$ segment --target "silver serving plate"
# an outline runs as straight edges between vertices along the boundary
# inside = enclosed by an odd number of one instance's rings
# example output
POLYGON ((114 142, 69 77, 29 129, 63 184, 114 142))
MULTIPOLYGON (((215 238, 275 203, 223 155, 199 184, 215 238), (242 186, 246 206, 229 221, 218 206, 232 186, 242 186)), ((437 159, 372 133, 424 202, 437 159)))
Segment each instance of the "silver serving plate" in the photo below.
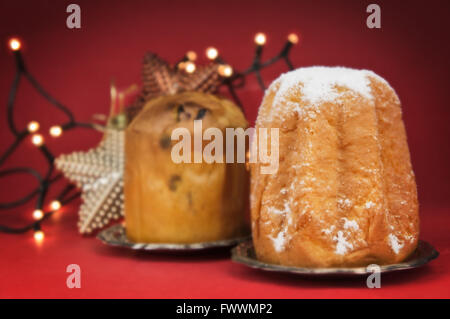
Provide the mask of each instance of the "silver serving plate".
POLYGON ((120 224, 116 224, 100 232, 96 237, 105 244, 112 246, 126 248, 134 250, 138 250, 160 252, 181 252, 198 251, 217 248, 231 247, 236 245, 241 242, 248 240, 249 236, 217 241, 193 243, 189 244, 161 243, 138 243, 132 242, 127 238, 124 226, 120 224))
MULTIPOLYGON (((365 267, 339 268, 316 268, 294 267, 265 263, 257 259, 256 256, 253 245, 252 240, 247 240, 232 249, 232 260, 245 265, 249 267, 267 271, 313 276, 331 276, 335 275, 342 276, 358 276, 371 274, 371 271, 367 271, 365 267)), ((439 254, 434 248, 434 247, 425 241, 419 240, 418 246, 414 253, 405 261, 397 264, 384 265, 380 266, 381 270, 380 272, 383 273, 412 269, 420 267, 437 258, 439 254)))

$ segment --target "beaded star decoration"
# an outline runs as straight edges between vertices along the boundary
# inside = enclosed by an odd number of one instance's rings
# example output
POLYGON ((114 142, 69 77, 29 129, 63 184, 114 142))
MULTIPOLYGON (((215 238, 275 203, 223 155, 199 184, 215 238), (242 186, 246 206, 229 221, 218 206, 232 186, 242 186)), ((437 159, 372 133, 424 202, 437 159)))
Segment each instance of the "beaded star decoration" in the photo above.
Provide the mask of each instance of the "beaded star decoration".
POLYGON ((123 180, 124 158, 124 131, 107 127, 102 140, 98 146, 86 152, 75 152, 68 155, 61 155, 55 161, 56 166, 67 178, 78 186, 82 191, 81 197, 82 201, 79 212, 79 219, 78 226, 80 234, 88 234, 98 228, 102 228, 110 222, 123 216, 123 180))

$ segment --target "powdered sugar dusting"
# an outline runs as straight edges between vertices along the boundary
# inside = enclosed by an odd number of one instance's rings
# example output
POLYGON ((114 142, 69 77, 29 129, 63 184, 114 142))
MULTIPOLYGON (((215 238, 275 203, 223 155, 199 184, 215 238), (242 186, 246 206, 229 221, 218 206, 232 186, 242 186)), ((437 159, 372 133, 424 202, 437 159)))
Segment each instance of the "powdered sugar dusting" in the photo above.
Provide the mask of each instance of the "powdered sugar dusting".
POLYGON ((282 230, 278 232, 277 237, 270 236, 271 241, 272 240, 275 251, 279 252, 284 250, 286 243, 290 240, 290 236, 288 236, 288 226, 293 224, 291 205, 290 201, 286 200, 283 205, 283 209, 278 209, 272 206, 267 208, 269 213, 272 214, 284 216, 286 218, 286 222, 282 230))
POLYGON ((344 229, 349 229, 358 230, 359 228, 359 227, 358 223, 354 220, 350 220, 346 218, 343 218, 344 222, 344 229))
POLYGON ((280 102, 290 89, 297 86, 302 85, 302 96, 304 100, 313 104, 317 104, 321 102, 329 101, 333 101, 340 97, 336 87, 339 86, 347 88, 356 92, 369 99, 373 98, 372 97, 370 86, 370 81, 365 70, 358 70, 341 67, 326 67, 319 66, 313 67, 301 68, 284 74, 279 78, 280 86, 275 98, 275 103, 280 102))
POLYGON ((313 66, 299 69, 282 74, 279 78, 274 81, 265 93, 265 98, 270 93, 275 93, 272 107, 268 110, 260 109, 257 121, 271 120, 274 116, 281 117, 285 114, 291 112, 296 112, 302 117, 313 119, 320 113, 320 109, 319 105, 323 102, 330 102, 337 101, 344 93, 338 90, 339 87, 347 88, 351 93, 349 94, 359 95, 370 100, 373 100, 370 83, 371 77, 389 85, 385 80, 371 71, 367 70, 360 70, 342 67, 313 66), (290 95, 301 97, 302 101, 302 105, 296 100, 289 99, 290 95))
POLYGON ((276 252, 280 252, 283 250, 284 250, 286 242, 286 235, 285 230, 281 231, 280 231, 276 237, 270 237, 273 243, 274 248, 276 252))
POLYGON ((367 201, 365 204, 365 208, 368 209, 369 209, 375 206, 375 203, 371 202, 372 201, 367 201))
POLYGON ((389 243, 389 244, 393 251, 394 251, 397 255, 402 247, 403 249, 404 244, 399 242, 399 240, 396 235, 390 234, 388 235, 389 243))
POLYGON ((292 212, 288 202, 286 200, 284 203, 284 206, 282 210, 278 209, 274 207, 268 207, 268 211, 273 214, 277 214, 281 215, 288 214, 292 214, 292 212))
POLYGON ((335 253, 339 255, 344 255, 347 253, 348 249, 353 249, 353 245, 347 241, 342 231, 338 231, 337 236, 333 237, 333 241, 337 241, 335 253))
POLYGON ((329 228, 321 230, 323 231, 321 232, 327 235, 329 235, 334 231, 335 227, 334 225, 330 226, 329 228))

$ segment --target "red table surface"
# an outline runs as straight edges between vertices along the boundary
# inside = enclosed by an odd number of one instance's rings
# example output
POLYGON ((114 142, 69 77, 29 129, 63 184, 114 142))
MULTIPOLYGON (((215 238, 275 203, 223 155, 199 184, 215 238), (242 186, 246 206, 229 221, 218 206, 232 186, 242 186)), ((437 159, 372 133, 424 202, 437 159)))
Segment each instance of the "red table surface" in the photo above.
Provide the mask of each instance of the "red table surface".
MULTIPOLYGON (((258 31, 266 31, 268 39, 264 52, 265 56, 274 56, 282 46, 288 33, 294 31, 301 34, 301 44, 292 50, 292 60, 296 66, 335 65, 371 69, 387 79, 395 89, 403 104, 403 112, 419 194, 421 221, 421 238, 433 244, 440 253, 440 257, 429 265, 418 270, 382 275, 382 289, 367 289, 364 279, 310 279, 257 271, 231 262, 227 251, 186 256, 140 253, 108 247, 92 237, 81 237, 76 230, 78 202, 72 203, 43 225, 45 239, 41 246, 36 245, 30 233, 19 235, 0 234, 0 297, 126 298, 131 297, 178 298, 366 298, 393 298, 450 297, 450 236, 449 232, 450 212, 450 163, 449 89, 450 54, 448 18, 450 3, 446 1, 377 2, 382 8, 382 27, 379 31, 365 27, 367 1, 160 1, 77 1, 82 10, 82 29, 70 30, 65 27, 67 1, 1 1, 0 6, 0 41, 5 44, 9 36, 20 36, 24 42, 23 53, 30 70, 51 93, 72 109, 77 119, 90 122, 93 113, 109 113, 109 82, 113 77, 121 88, 140 81, 140 65, 144 52, 152 50, 174 63, 188 50, 196 50, 201 55, 210 44, 216 46, 224 58, 236 69, 242 69, 250 64, 254 50, 253 35, 258 31), (66 285, 66 267, 69 263, 81 265, 82 288, 69 290, 66 285)), ((46 132, 51 125, 65 121, 64 116, 53 109, 24 82, 18 94, 15 118, 18 127, 23 127, 31 120, 39 120, 48 147, 57 155, 95 146, 101 136, 97 133, 81 129, 64 133, 60 139, 51 139, 46 132)), ((13 57, 5 46, 0 46, 0 145, 0 153, 13 141, 6 124, 6 102, 14 71, 13 57)), ((0 169, 30 165, 43 172, 46 164, 40 155, 27 140, 0 169)), ((23 175, 0 180, 0 201, 5 202, 25 194, 33 182, 23 175)), ((239 92, 250 122, 254 122, 262 95, 255 80, 250 78, 245 89, 239 92)), ((31 221, 33 201, 24 207, 0 211, 0 224, 19 226, 31 221)), ((280 64, 264 71, 263 75, 267 84, 286 68, 280 64)), ((63 185, 61 181, 48 195, 49 201, 63 185)))

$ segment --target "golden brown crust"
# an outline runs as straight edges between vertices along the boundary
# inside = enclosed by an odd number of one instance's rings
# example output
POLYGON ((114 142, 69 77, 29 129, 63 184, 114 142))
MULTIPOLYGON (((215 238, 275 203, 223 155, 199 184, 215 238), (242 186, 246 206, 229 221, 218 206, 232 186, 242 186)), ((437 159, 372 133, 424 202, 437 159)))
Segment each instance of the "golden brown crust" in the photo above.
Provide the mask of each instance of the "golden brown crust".
POLYGON ((401 115, 401 105, 395 93, 386 82, 371 72, 353 70, 357 72, 363 72, 368 81, 371 97, 343 86, 334 86, 336 98, 312 103, 306 99, 303 92, 305 83, 299 82, 285 92, 283 99, 277 98, 282 81, 275 81, 266 94, 259 112, 256 128, 265 127, 280 128, 279 168, 276 175, 261 175, 258 163, 251 165, 251 207, 253 239, 258 258, 267 262, 286 265, 313 267, 337 267, 395 263, 403 260, 416 248, 419 229, 418 206, 415 180, 410 161, 406 135, 401 115))
POLYGON ((248 193, 248 175, 244 164, 209 163, 174 163, 171 158, 171 145, 175 143, 170 140, 172 130, 179 127, 188 128, 193 137, 193 120, 198 116, 203 118, 203 131, 209 127, 217 127, 224 131, 226 127, 247 127, 247 123, 240 109, 230 101, 206 94, 193 92, 189 92, 157 98, 147 103, 143 110, 133 121, 126 130, 126 160, 124 182, 126 228, 128 237, 135 242, 153 242, 188 243, 219 240, 242 235, 245 230, 245 206, 248 193), (178 111, 179 105, 183 105, 183 112, 178 111))

